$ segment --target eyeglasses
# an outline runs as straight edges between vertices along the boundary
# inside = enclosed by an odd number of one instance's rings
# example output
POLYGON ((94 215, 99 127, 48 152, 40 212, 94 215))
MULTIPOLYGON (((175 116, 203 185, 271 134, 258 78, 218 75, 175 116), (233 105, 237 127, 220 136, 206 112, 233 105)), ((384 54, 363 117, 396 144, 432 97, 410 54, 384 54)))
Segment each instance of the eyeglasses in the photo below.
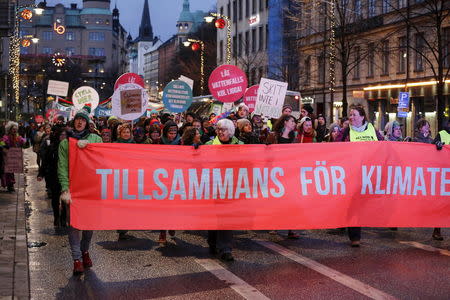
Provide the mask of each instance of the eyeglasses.
POLYGON ((217 131, 220 132, 225 132, 229 130, 226 128, 217 128, 217 131))

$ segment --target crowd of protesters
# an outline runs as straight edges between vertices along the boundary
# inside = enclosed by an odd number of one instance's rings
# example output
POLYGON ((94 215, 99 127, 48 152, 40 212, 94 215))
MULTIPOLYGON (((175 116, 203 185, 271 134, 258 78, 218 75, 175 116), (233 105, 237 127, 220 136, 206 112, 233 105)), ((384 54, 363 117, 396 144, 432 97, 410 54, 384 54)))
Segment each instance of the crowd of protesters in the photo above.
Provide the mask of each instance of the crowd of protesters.
MULTIPOLYGON (((14 174, 4 172, 5 153, 12 147, 31 147, 37 155, 37 162, 39 169, 37 180, 45 180, 48 196, 51 200, 54 214, 54 227, 68 227, 68 234, 74 265, 73 274, 79 274, 93 265, 89 255, 89 247, 93 231, 81 231, 69 226, 71 196, 69 190, 68 137, 76 138, 78 147, 83 148, 89 143, 119 143, 185 145, 197 147, 201 145, 252 144, 267 144, 373 141, 406 141, 435 144, 438 149, 442 149, 442 144, 450 144, 450 121, 446 122, 446 127, 433 138, 428 121, 424 119, 418 120, 414 137, 403 137, 400 123, 396 121, 389 122, 381 133, 370 123, 362 106, 350 106, 348 118, 343 118, 328 126, 323 115, 315 115, 312 107, 306 104, 301 108, 299 120, 292 115, 293 109, 288 105, 283 106, 282 115, 277 119, 265 120, 257 115, 251 115, 247 106, 242 103, 237 106, 235 111, 221 119, 214 114, 202 117, 189 112, 182 116, 152 111, 149 117, 143 117, 133 124, 122 121, 115 117, 103 118, 92 118, 88 109, 79 110, 71 121, 66 123, 63 117, 58 117, 54 124, 31 124, 25 127, 23 123, 8 122, 0 126, 1 140, 0 171, 1 185, 9 191, 14 191, 14 174)), ((233 261, 232 249, 233 231, 208 231, 208 241, 210 253, 218 255, 223 261, 233 261)), ((360 247, 361 227, 350 227, 348 233, 352 247, 360 247)), ((431 237, 436 240, 443 240, 440 229, 435 228, 431 237)), ((126 231, 118 231, 119 240, 134 238, 126 231)), ((159 240, 162 244, 166 243, 166 230, 160 230, 159 240)), ((300 235, 289 229, 287 238, 297 239, 300 235)), ((174 230, 168 230, 169 235, 175 235, 174 230)), ((345 227, 333 230, 345 231, 345 227)), ((275 230, 271 234, 278 234, 275 230)))

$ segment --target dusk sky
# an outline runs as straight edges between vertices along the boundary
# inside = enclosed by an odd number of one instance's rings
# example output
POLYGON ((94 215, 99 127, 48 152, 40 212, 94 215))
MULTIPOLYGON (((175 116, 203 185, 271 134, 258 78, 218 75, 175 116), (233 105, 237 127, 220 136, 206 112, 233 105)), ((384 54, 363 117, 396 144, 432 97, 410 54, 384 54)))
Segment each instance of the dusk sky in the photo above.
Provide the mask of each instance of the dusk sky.
MULTIPOLYGON (((149 0, 150 14, 154 35, 159 36, 164 42, 176 32, 176 22, 181 11, 183 0, 149 0)), ((133 40, 137 36, 141 19, 144 0, 111 0, 111 9, 113 9, 116 2, 120 13, 120 21, 123 27, 132 34, 133 40)), ((199 10, 208 11, 215 8, 216 0, 190 0, 190 7, 191 11, 199 10)), ((82 0, 47 0, 47 5, 52 6, 61 3, 68 7, 72 3, 77 3, 78 7, 82 7, 82 0)))

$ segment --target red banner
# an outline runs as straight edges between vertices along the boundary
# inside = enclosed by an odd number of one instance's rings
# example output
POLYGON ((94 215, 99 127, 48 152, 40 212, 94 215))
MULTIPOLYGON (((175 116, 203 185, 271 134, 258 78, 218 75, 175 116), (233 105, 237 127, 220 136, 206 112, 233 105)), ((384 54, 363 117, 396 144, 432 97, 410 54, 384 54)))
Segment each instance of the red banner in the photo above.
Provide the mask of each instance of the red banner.
POLYGON ((416 143, 380 142, 302 144, 200 146, 197 150, 189 146, 144 145, 128 144, 91 144, 80 150, 73 139, 70 143, 70 189, 73 201, 71 209, 71 224, 78 229, 114 229, 147 230, 167 229, 182 230, 231 229, 314 229, 353 226, 382 227, 450 227, 450 145, 439 151, 432 145, 416 143))

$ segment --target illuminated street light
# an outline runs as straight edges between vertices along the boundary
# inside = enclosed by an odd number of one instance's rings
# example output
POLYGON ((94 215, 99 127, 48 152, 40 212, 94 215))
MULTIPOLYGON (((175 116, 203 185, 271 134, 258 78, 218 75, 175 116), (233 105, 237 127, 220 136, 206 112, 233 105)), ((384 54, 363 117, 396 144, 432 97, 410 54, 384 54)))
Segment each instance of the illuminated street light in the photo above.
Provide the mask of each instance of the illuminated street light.
POLYGON ((203 41, 202 40, 192 39, 189 38, 187 41, 183 42, 183 44, 185 47, 189 47, 193 42, 192 49, 194 51, 196 51, 195 46, 194 48, 195 43, 200 44, 201 53, 200 54, 200 69, 201 79, 200 83, 201 95, 203 95, 204 87, 204 52, 205 46, 203 41))
POLYGON ((218 13, 210 13, 210 16, 208 16, 204 17, 204 19, 207 23, 211 23, 215 18, 217 18, 215 26, 220 29, 224 27, 223 24, 224 20, 226 23, 227 28, 227 32, 226 59, 226 63, 230 65, 231 59, 231 21, 229 17, 218 13))

